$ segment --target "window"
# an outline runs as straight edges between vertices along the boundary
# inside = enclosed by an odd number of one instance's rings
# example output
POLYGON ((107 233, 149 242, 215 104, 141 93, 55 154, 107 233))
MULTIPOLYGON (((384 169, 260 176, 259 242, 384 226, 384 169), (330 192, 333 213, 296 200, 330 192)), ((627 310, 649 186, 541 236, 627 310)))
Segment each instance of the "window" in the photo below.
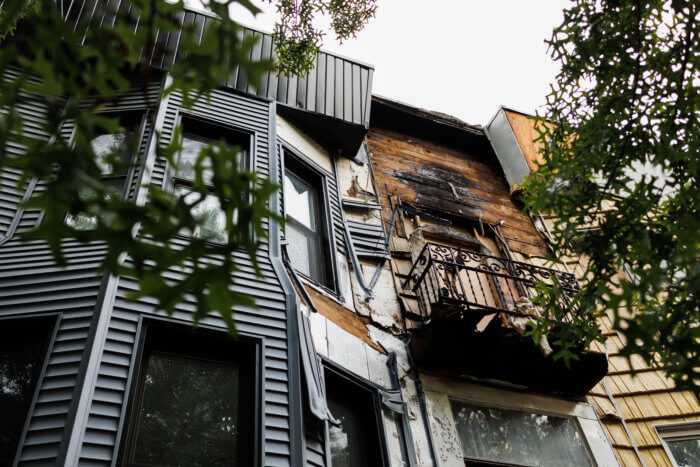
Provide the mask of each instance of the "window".
MULTIPOLYGON (((103 130, 99 131, 91 141, 91 145, 96 157, 96 162, 102 173, 101 182, 108 190, 109 196, 122 197, 124 193, 130 165, 139 143, 143 116, 142 112, 126 112, 118 115, 120 129, 115 133, 109 133, 103 130)), ((66 222, 74 228, 84 230, 94 228, 97 222, 97 214, 82 213, 74 216, 69 215, 66 222)), ((81 194, 81 198, 88 198, 92 195, 90 188, 85 188, 81 194)))
POLYGON ((211 332, 170 331, 152 326, 147 326, 143 358, 131 412, 131 422, 125 455, 126 465, 252 465, 255 451, 255 428, 256 346, 241 339, 235 342, 211 332))
POLYGON ((573 419, 536 413, 474 405, 452 400, 451 405, 466 465, 475 466, 495 464, 533 466, 550 466, 554 467, 591 465, 585 445, 573 419))
MULTIPOLYGON (((186 203, 194 204, 200 195, 192 191, 192 185, 195 175, 195 164, 201 150, 209 146, 217 146, 221 141, 232 147, 239 147, 241 151, 237 162, 240 169, 244 170, 248 168, 248 153, 250 145, 250 136, 225 127, 191 118, 182 118, 182 124, 183 128, 182 149, 178 157, 177 168, 173 178, 175 190, 177 194, 184 197, 186 203)), ((201 224, 191 235, 216 242, 224 242, 228 239, 225 229, 226 221, 217 197, 213 195, 206 195, 204 200, 193 208, 193 215, 201 224)), ((212 178, 211 168, 205 166, 202 177, 205 184, 210 186, 212 178)))
POLYGON ((692 467, 700 465, 700 421, 689 422, 672 424, 658 425, 655 428, 659 436, 670 459, 675 467, 692 467))
POLYGON ((21 320, 0 320, 0 465, 12 465, 13 461, 26 420, 46 351, 47 344, 52 323, 46 318, 32 318, 21 320))
POLYGON ((385 464, 380 435, 380 423, 377 410, 378 403, 376 395, 371 391, 361 386, 331 369, 326 369, 325 375, 328 406, 332 414, 341 423, 337 425, 331 424, 329 428, 329 442, 333 467, 374 466, 380 466, 385 464))
POLYGON ((283 188, 285 213, 287 221, 285 227, 285 237, 289 244, 288 251, 291 263, 297 271, 316 282, 329 288, 333 289, 331 257, 327 252, 331 251, 325 211, 325 200, 323 196, 323 176, 318 173, 285 151, 285 168, 283 188))

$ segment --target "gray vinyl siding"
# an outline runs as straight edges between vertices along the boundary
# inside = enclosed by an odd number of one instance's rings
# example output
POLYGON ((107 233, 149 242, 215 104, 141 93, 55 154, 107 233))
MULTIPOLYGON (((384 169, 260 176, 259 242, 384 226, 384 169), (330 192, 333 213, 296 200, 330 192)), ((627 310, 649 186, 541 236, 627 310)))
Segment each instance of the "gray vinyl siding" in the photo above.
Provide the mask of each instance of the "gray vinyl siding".
POLYGON ((348 227, 355 251, 358 257, 372 257, 377 258, 388 257, 388 253, 385 248, 385 234, 381 225, 350 220, 348 220, 348 227))
MULTIPOLYGON (((267 243, 260 248, 257 256, 262 274, 259 278, 245 254, 235 254, 239 271, 234 274, 234 288, 255 297, 258 309, 241 307, 234 310, 238 332, 264 338, 262 378, 264 413, 264 465, 288 465, 290 461, 289 383, 288 379, 286 302, 282 288, 270 262, 267 243)), ((156 308, 154 300, 145 298, 133 303, 125 298, 137 286, 131 279, 120 278, 103 346, 80 449, 80 463, 107 464, 116 456, 115 448, 125 429, 123 421, 128 392, 129 377, 133 368, 139 317, 164 316, 156 308)), ((195 104, 187 113, 202 119, 255 133, 253 152, 255 169, 264 176, 268 174, 271 153, 268 144, 270 102, 232 92, 216 91, 210 96, 210 100, 195 104)), ((172 136, 182 98, 176 94, 169 99, 159 144, 167 144, 172 136)), ((189 324, 196 304, 189 299, 177 307, 171 319, 189 324)), ((168 169, 164 159, 156 159, 151 182, 168 187, 168 169)), ((210 314, 201 323, 226 330, 225 324, 217 314, 210 314)), ((169 276, 177 278, 182 272, 170 271, 169 276)))
POLYGON ((21 201, 24 194, 22 190, 18 190, 17 183, 21 177, 18 171, 8 168, 4 168, 0 170, 0 239, 6 236, 12 223, 21 201))
POLYGON ((326 465, 326 460, 325 443, 323 429, 323 425, 320 425, 317 420, 314 419, 310 412, 306 409, 305 414, 305 444, 306 462, 307 466, 318 467, 322 467, 326 465))
POLYGON ((339 198, 339 194, 337 181, 334 176, 329 176, 327 180, 328 182, 328 190, 327 195, 329 202, 330 211, 334 237, 335 246, 336 250, 342 254, 346 254, 347 249, 345 243, 345 238, 343 233, 344 229, 343 219, 341 211, 341 202, 339 198))
MULTIPOLYGON (((373 67, 329 53, 322 52, 318 55, 313 69, 303 77, 287 77, 275 71, 263 74, 257 83, 252 82, 237 66, 222 85, 299 109, 316 113, 368 128, 369 121, 373 67)), ((105 22, 111 26, 114 22, 114 17, 103 13, 110 0, 74 0, 63 2, 64 12, 71 21, 97 28, 105 22)), ((165 32, 158 30, 153 49, 142 53, 152 67, 169 70, 178 58, 180 41, 182 34, 180 30, 165 32)), ((272 36, 244 26, 244 34, 255 36, 260 39, 250 54, 250 60, 275 59, 272 36)), ((196 25, 196 38, 201 41, 203 32, 208 25, 218 20, 209 15, 194 11, 187 11, 176 18, 183 25, 196 25)), ((127 2, 121 2, 122 7, 128 9, 127 2)), ((137 29, 144 26, 139 22, 137 29)))
MULTIPOLYGON (((5 167, 0 170, 0 241, 4 237, 13 235, 10 231, 13 222, 18 223, 17 230, 19 231, 34 226, 40 214, 38 211, 20 211, 20 204, 26 193, 28 183, 18 186, 21 177, 19 171, 5 167)), ((43 128, 47 117, 48 105, 37 97, 24 94, 19 94, 23 97, 16 109, 22 119, 22 132, 25 137, 42 140, 48 140, 49 136, 43 128)), ((8 156, 17 156, 22 154, 25 148, 15 142, 7 142, 7 147, 8 156)), ((3 79, 12 80, 18 77, 20 73, 16 67, 9 66, 4 71, 3 79)))
POLYGON ((78 379, 78 375, 100 286, 100 278, 97 271, 105 249, 98 245, 87 246, 73 242, 65 242, 64 251, 68 264, 66 268, 56 267, 50 250, 41 242, 20 243, 13 239, 0 248, 0 315, 27 315, 50 312, 60 314, 56 338, 48 352, 48 363, 43 378, 38 384, 39 388, 36 402, 30 417, 28 428, 19 459, 19 465, 54 464, 68 419, 69 408, 75 396, 74 392, 78 379))

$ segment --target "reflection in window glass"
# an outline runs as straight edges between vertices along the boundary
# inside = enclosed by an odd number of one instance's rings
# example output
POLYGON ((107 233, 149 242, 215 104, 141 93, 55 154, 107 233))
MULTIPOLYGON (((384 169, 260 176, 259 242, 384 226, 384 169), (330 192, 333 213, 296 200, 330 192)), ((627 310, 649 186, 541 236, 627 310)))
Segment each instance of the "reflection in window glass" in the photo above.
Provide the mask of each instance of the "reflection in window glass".
POLYGON ((132 461, 141 465, 178 466, 235 465, 240 434, 238 397, 239 391, 239 371, 236 366, 162 354, 153 353, 148 360, 143 386, 143 394, 139 413, 135 444, 132 461))
POLYGON ((331 371, 326 371, 327 400, 329 409, 340 425, 329 425, 329 442, 333 467, 378 466, 383 465, 376 414, 375 402, 371 393, 365 389, 331 371))
POLYGON ((293 173, 289 171, 285 172, 284 191, 286 214, 292 217, 298 222, 310 229, 316 231, 315 206, 315 191, 310 184, 304 181, 293 173))
MULTIPOLYGON (((68 215, 65 222, 70 226, 78 230, 89 230, 94 229, 97 225, 98 215, 104 224, 108 224, 113 221, 114 216, 104 212, 95 212, 93 209, 94 214, 83 213, 76 215, 68 215)), ((123 180, 107 180, 102 182, 107 190, 107 199, 121 198, 122 194, 123 184, 123 180)), ((81 199, 86 200, 96 195, 94 191, 88 188, 84 188, 80 193, 81 199)))
MULTIPOLYGON (((227 241, 226 228, 226 220, 225 215, 220 206, 218 198, 213 195, 207 195, 202 202, 198 204, 192 211, 193 216, 200 224, 194 232, 188 233, 193 236, 212 241, 221 242, 227 241)), ((189 191, 186 187, 177 187, 177 194, 184 197, 185 203, 190 204, 199 199, 199 193, 189 191)))
MULTIPOLYGON (((108 189, 110 197, 121 197, 124 191, 129 167, 133 155, 129 148, 136 146, 142 116, 141 112, 127 112, 118 116, 121 129, 117 132, 112 134, 106 133, 97 134, 90 143, 96 158, 95 162, 102 172, 101 183, 108 189)), ((92 208, 92 212, 83 212, 77 215, 68 215, 65 222, 70 226, 79 230, 89 230, 95 228, 97 224, 98 216, 102 216, 102 221, 107 222, 111 221, 105 216, 92 208)), ((96 192, 86 187, 79 195, 82 200, 86 201, 95 198, 96 192)))
MULTIPOLYGON (((194 119, 185 118, 183 122, 184 131, 181 142, 182 148, 178 156, 176 170, 174 176, 175 193, 184 197, 186 203, 191 204, 198 199, 199 195, 191 192, 196 173, 196 164, 202 150, 213 146, 218 147, 222 142, 228 146, 240 148, 236 161, 240 169, 245 169, 247 165, 247 155, 250 143, 250 137, 246 134, 194 119)), ((225 214, 222 210, 218 198, 213 194, 208 196, 194 208, 193 215, 200 223, 195 232, 181 232, 186 235, 190 235, 215 242, 226 242, 227 238, 225 214)), ((213 172, 209 161, 206 157, 202 162, 202 181, 206 186, 208 190, 212 190, 213 172)), ((232 222, 237 223, 237 212, 234 211, 232 222)), ((245 192, 240 195, 245 197, 245 192)))
MULTIPOLYGON (((91 140, 91 145, 94 152, 97 157, 96 162, 102 171, 103 175, 116 175, 110 157, 113 154, 118 154, 124 157, 128 133, 124 131, 113 134, 103 134, 96 137, 91 140)), ((126 165, 129 161, 123 161, 126 165)))
MULTIPOLYGON (((189 134, 184 134, 182 142, 182 148, 178 162, 178 177, 186 179, 194 180, 195 176, 195 165, 198 157, 202 149, 214 144, 212 141, 197 137, 189 134)), ((212 173, 205 165, 202 177, 205 184, 210 184, 212 180, 212 173)))
POLYGON ((332 462, 333 467, 350 467, 364 465, 368 465, 365 455, 365 449, 362 434, 362 428, 359 418, 355 412, 355 408, 333 399, 329 399, 328 403, 329 408, 336 419, 340 422, 340 426, 330 425, 329 431, 332 462))
POLYGON ((290 247, 288 251, 292 265, 298 271, 319 283, 326 285, 327 281, 324 253, 324 244, 319 213, 319 189, 308 180, 298 175, 287 168, 285 172, 284 183, 284 203, 287 220, 285 227, 285 238, 289 241, 290 247))
POLYGON ((672 454, 676 463, 680 467, 696 467, 700 466, 700 438, 694 439, 672 440, 666 440, 668 447, 672 454))
POLYGON ((465 459, 493 462, 499 462, 530 466, 548 466, 555 467, 591 465, 587 453, 574 422, 569 419, 540 414, 486 407, 475 406, 455 401, 451 401, 452 408, 465 459))

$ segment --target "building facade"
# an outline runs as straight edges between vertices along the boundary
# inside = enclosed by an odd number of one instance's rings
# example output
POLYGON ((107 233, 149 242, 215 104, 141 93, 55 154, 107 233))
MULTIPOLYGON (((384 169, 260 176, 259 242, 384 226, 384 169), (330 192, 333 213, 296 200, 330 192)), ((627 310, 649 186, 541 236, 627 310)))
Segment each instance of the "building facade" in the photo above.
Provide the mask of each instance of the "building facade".
MULTIPOLYGON (((241 255, 234 285, 255 299, 258 307, 234 309, 239 337, 231 340, 219 315, 211 314, 193 331, 191 317, 196 304, 185 301, 168 317, 148 298, 131 301, 132 280, 99 273, 104 246, 66 242, 67 266, 56 265, 47 244, 19 241, 18 234, 41 223, 42 213, 22 209, 22 202, 43 187, 35 182, 17 189, 18 172, 0 171, 0 355, 2 366, 0 465, 410 465, 635 465, 634 444, 647 465, 671 465, 672 442, 692 439, 697 430, 698 406, 693 396, 648 382, 661 375, 650 371, 633 378, 619 357, 602 349, 580 349, 580 360, 570 368, 551 359, 552 347, 544 340, 539 346, 522 334, 538 311, 529 301, 536 280, 559 281, 571 295, 579 288, 575 271, 555 271, 545 267, 546 237, 510 194, 509 149, 527 147, 517 125, 497 126, 501 113, 485 128, 372 95, 372 66, 323 52, 308 76, 285 78, 269 72, 253 88, 243 74, 234 74, 219 90, 185 108, 179 94, 158 98, 177 55, 177 40, 165 36, 163 52, 151 56, 154 73, 146 93, 140 87, 107 104, 104 111, 116 116, 141 141, 129 172, 118 177, 123 196, 139 200, 147 183, 186 192, 191 175, 156 156, 156 145, 167 145, 182 124, 183 160, 204 145, 224 141, 243 147, 244 164, 283 186, 271 206, 288 220, 284 230, 271 219, 266 224, 270 239, 259 249, 260 277, 241 255), (657 408, 670 396, 678 409, 638 414, 644 399, 657 408)), ((39 123, 46 112, 41 102, 29 100, 20 111, 39 123)), ((272 57, 272 36, 249 30, 260 38, 254 55, 272 57)), ((191 9, 181 20, 205 28, 214 17, 191 9)), ((202 234, 216 241, 216 221, 202 234)), ((66 121, 62 134, 69 141, 74 129, 66 121)), ((42 138, 40 123, 28 133, 42 138)))

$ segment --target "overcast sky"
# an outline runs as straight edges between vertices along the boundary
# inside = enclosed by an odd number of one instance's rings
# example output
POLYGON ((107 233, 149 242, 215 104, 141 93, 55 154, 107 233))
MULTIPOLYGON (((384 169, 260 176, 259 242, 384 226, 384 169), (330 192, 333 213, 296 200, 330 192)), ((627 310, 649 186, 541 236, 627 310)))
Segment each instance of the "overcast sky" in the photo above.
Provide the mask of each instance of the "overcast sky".
MULTIPOLYGON (((340 45, 327 36, 322 48, 375 66, 373 93, 405 102, 409 104, 454 115, 472 124, 486 124, 500 104, 532 113, 542 104, 558 68, 547 53, 544 39, 550 37, 552 29, 561 22, 563 9, 567 2, 563 0, 378 0, 377 15, 357 38, 340 45)), ((273 7, 258 0, 252 1, 266 11, 255 18, 236 9, 232 15, 244 24, 271 32, 276 19, 273 7)))

